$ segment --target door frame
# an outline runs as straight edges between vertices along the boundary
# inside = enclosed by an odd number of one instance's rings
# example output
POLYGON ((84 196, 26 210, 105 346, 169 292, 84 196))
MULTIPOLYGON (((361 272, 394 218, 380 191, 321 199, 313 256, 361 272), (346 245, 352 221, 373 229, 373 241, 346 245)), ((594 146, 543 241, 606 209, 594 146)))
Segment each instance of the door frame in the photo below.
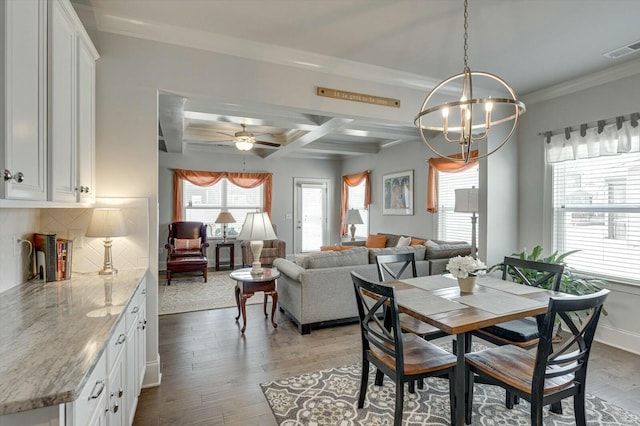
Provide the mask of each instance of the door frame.
POLYGON ((324 187, 325 194, 324 205, 324 212, 323 212, 325 223, 324 222, 323 244, 326 244, 329 232, 328 225, 328 199, 329 179, 325 178, 294 178, 293 215, 293 221, 294 225, 293 234, 293 254, 301 253, 301 242, 300 228, 298 227, 299 203, 298 186, 304 184, 315 185, 324 187))

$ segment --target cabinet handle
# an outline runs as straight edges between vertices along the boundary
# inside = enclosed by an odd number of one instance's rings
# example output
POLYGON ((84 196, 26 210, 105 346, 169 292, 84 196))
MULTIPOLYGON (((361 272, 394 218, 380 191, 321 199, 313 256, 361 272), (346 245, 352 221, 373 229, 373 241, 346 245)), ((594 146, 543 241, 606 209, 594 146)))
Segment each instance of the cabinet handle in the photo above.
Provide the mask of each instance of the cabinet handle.
POLYGON ((100 380, 102 381, 97 381, 94 386, 89 397, 88 396, 88 400, 96 399, 101 395, 104 390, 105 386, 105 384, 104 380, 100 380))
POLYGON ((114 402, 113 407, 113 413, 117 413, 119 409, 119 404, 116 402, 114 402))
POLYGON ((136 306, 132 309, 131 313, 134 314, 139 312, 139 308, 140 307, 136 306))
POLYGON ((3 177, 4 181, 9 181, 12 179, 14 180, 18 183, 22 183, 24 181, 25 177, 23 173, 19 171, 16 175, 12 175, 10 171, 8 169, 4 169, 3 177))
POLYGON ((118 396, 120 399, 123 395, 123 393, 124 393, 122 388, 120 387, 118 392, 118 396))
POLYGON ((141 293, 142 294, 146 294, 146 288, 142 290, 141 293))
POLYGON ((90 193, 90 189, 89 187, 85 187, 85 193, 88 194, 90 193))
POLYGON ((115 344, 118 345, 119 345, 125 342, 126 338, 126 336, 125 334, 121 334, 118 338, 118 339, 115 344))

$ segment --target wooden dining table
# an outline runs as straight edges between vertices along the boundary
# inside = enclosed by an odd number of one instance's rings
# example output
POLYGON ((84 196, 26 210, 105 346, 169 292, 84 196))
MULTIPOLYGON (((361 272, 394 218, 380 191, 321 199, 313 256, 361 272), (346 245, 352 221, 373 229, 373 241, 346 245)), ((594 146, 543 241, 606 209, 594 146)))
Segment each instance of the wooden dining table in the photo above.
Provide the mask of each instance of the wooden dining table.
POLYGON ((447 333, 455 336, 456 344, 457 367, 455 377, 455 403, 456 425, 464 425, 464 420, 466 375, 464 374, 465 362, 465 354, 468 350, 467 345, 470 332, 489 326, 512 320, 546 313, 550 296, 562 296, 566 294, 524 285, 487 276, 479 277, 472 293, 461 293, 455 278, 445 275, 436 275, 397 280, 385 283, 394 286, 399 311, 430 324, 447 333))

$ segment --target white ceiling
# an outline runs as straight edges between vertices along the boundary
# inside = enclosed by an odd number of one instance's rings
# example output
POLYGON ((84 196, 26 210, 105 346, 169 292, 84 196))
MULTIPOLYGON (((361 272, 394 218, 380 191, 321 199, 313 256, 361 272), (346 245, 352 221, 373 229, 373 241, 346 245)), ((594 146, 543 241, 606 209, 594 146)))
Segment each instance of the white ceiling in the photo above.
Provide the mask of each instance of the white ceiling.
MULTIPOLYGON (((100 30, 137 34, 156 26, 164 41, 191 32, 206 36, 209 32, 233 48, 233 54, 255 56, 257 50, 270 51, 270 60, 278 60, 275 50, 279 51, 281 60, 303 66, 312 60, 317 68, 329 63, 337 70, 336 63, 380 67, 389 75, 397 75, 406 85, 423 88, 426 93, 432 84, 462 70, 462 1, 426 0, 72 0, 80 10, 89 11, 100 30)), ((640 40, 640 0, 469 0, 469 64, 472 69, 496 73, 509 82, 520 96, 625 64, 640 70, 640 51, 614 60, 603 57, 603 53, 640 40)), ((328 158, 377 152, 382 146, 416 138, 417 133, 410 123, 405 126, 390 126, 332 117, 311 116, 294 111, 269 109, 267 113, 247 104, 233 110, 217 105, 165 95, 161 97, 160 121, 168 151, 180 152, 189 145, 237 152, 232 145, 219 146, 206 141, 228 139, 219 132, 232 134, 241 130, 239 123, 247 124, 247 130, 257 134, 270 133, 259 139, 283 144, 284 148, 255 150, 256 155, 305 156, 328 158), (181 122, 184 109, 204 113, 181 122)))

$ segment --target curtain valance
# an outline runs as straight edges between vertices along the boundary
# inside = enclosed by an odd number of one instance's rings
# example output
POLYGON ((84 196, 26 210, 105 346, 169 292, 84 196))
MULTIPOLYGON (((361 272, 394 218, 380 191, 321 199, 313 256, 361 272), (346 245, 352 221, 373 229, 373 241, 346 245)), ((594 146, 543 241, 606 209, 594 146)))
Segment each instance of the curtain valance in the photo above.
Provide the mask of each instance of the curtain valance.
POLYGON ((348 209, 348 187, 352 187, 360 185, 365 180, 364 208, 368 208, 371 203, 371 192, 370 171, 364 171, 362 172, 350 175, 346 175, 342 177, 342 181, 341 204, 340 209, 341 237, 347 234, 347 225, 343 223, 345 217, 348 209))
POLYGON ((199 171, 176 169, 174 172, 174 186, 173 190, 174 200, 174 204, 173 221, 183 221, 182 214, 183 207, 182 200, 182 187, 181 180, 186 180, 191 183, 198 186, 211 186, 219 182, 222 178, 226 178, 232 183, 243 188, 255 188, 264 184, 263 191, 263 209, 271 218, 272 190, 272 174, 268 173, 223 172, 199 171))
MULTIPOLYGON (((428 160, 429 170, 427 180, 427 211, 433 213, 437 213, 438 197, 438 172, 444 172, 453 173, 465 171, 474 167, 478 162, 478 149, 470 152, 470 158, 476 160, 469 160, 467 163, 454 161, 444 158, 432 158, 428 160)), ((456 154, 451 157, 462 158, 461 154, 456 154)))

